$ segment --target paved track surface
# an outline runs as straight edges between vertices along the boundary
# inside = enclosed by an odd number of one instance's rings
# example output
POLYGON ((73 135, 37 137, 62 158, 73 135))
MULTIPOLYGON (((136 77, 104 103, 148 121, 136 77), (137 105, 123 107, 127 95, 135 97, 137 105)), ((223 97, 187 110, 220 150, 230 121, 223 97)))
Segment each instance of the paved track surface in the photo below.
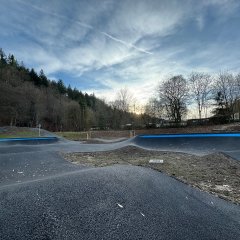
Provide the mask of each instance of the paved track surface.
MULTIPOLYGON (((240 207, 188 186, 176 180, 156 171, 140 167, 115 165, 111 167, 99 168, 90 168, 74 165, 64 160, 58 152, 87 151, 102 151, 116 149, 130 144, 134 145, 139 144, 143 147, 156 148, 161 145, 163 150, 167 150, 170 142, 166 141, 158 145, 157 141, 151 146, 145 141, 137 139, 111 144, 83 144, 61 140, 60 142, 52 144, 28 145, 0 145, 0 239, 110 239, 240 239, 240 207)), ((176 146, 175 150, 185 150, 176 146)), ((215 151, 210 146, 208 152, 215 151)), ((235 152, 239 149, 229 149, 235 152)), ((201 154, 198 148, 197 153, 201 154)))
POLYGON ((136 137, 133 141, 136 145, 144 148, 151 149, 156 149, 164 151, 182 152, 194 154, 199 155, 203 155, 210 154, 216 152, 222 152, 240 161, 240 133, 222 133, 210 134, 206 134, 174 134, 152 135, 141 135, 136 137))

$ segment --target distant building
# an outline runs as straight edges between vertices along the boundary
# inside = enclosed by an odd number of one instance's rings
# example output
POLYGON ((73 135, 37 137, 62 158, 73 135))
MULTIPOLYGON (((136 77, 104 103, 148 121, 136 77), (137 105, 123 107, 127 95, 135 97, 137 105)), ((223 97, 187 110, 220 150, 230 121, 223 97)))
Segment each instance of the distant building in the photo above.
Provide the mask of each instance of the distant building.
POLYGON ((187 126, 187 121, 182 121, 178 123, 174 122, 176 121, 170 120, 164 120, 163 125, 161 126, 166 127, 183 127, 187 126))
POLYGON ((204 118, 200 119, 188 119, 187 122, 187 126, 192 126, 205 125, 209 125, 210 121, 210 119, 208 118, 204 118))

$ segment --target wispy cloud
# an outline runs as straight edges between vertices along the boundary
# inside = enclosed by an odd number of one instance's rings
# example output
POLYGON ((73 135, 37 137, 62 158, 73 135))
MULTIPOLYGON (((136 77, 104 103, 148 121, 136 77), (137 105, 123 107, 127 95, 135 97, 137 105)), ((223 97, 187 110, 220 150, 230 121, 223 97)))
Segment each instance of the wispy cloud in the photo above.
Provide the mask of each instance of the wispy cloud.
POLYGON ((198 26, 200 30, 202 30, 204 26, 204 17, 202 15, 198 15, 200 16, 197 16, 196 21, 198 26))
POLYGON ((43 13, 65 20, 76 23, 77 24, 81 27, 96 31, 98 33, 102 34, 108 38, 121 44, 129 48, 133 48, 133 49, 143 53, 149 54, 153 54, 150 52, 145 50, 138 47, 133 44, 127 42, 115 37, 108 33, 107 32, 99 31, 97 29, 90 25, 78 20, 72 19, 69 18, 62 15, 60 15, 56 13, 48 11, 47 10, 32 4, 25 2, 21 0, 16 0, 18 1, 22 4, 29 6, 30 6, 36 10, 37 10, 43 13))
POLYGON ((77 86, 84 91, 94 92, 99 96, 108 96, 108 99, 113 98, 116 91, 125 85, 135 93, 138 102, 145 102, 154 93, 157 83, 169 74, 187 74, 194 70, 214 72, 223 69, 234 69, 238 71, 240 52, 239 42, 240 36, 239 30, 240 18, 238 13, 240 9, 238 0, 207 0, 203 1, 187 0, 180 1, 176 0, 124 0, 120 1, 110 0, 102 0, 101 4, 96 0, 70 1, 56 0, 50 1, 46 0, 38 1, 10 0, 2 3, 1 8, 0 22, 1 26, 0 37, 1 46, 8 52, 14 53, 19 60, 23 60, 27 66, 34 67, 38 70, 43 69, 47 75, 56 79, 62 75, 67 85, 77 86))

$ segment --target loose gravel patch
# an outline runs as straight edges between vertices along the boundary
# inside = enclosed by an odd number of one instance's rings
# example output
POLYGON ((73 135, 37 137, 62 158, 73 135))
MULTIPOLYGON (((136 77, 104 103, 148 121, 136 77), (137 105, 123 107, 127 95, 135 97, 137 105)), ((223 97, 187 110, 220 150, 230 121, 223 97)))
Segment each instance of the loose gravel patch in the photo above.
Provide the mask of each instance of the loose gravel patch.
POLYGON ((128 146, 123 148, 111 151, 101 152, 69 153, 64 155, 65 158, 73 163, 87 166, 102 167, 117 164, 127 164, 146 167, 149 167, 158 171, 167 173, 169 175, 183 182, 203 190, 214 194, 220 197, 238 204, 240 204, 240 162, 233 159, 221 153, 212 154, 201 157, 189 154, 146 150, 132 146, 128 146), (158 159, 163 160, 163 163, 148 163, 152 159, 158 159))

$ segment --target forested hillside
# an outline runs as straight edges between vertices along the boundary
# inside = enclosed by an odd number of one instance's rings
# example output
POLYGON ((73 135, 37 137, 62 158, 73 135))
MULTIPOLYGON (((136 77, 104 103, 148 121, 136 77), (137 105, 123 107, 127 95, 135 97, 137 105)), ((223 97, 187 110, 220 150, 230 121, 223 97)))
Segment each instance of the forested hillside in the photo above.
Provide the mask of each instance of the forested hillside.
POLYGON ((240 74, 225 72, 213 75, 207 73, 193 72, 186 78, 181 75, 169 76, 156 87, 156 97, 151 98, 143 111, 138 115, 129 111, 136 112, 136 102, 126 88, 119 91, 114 101, 108 104, 104 101, 91 94, 84 93, 77 89, 65 85, 63 80, 53 81, 48 79, 42 70, 38 73, 33 69, 29 69, 15 59, 14 55, 10 55, 6 56, 2 49, 0 49, 0 126, 16 126, 35 127, 41 124, 43 128, 53 131, 75 131, 88 130, 92 128, 97 129, 111 129, 149 127, 154 127, 163 123, 163 118, 175 125, 179 125, 184 120, 186 120, 188 111, 193 109, 194 105, 199 119, 206 118, 210 116, 209 123, 227 123, 233 121, 240 121, 240 109, 239 105, 240 97, 240 74))
POLYGON ((70 86, 66 87, 62 80, 52 81, 47 78, 42 69, 39 74, 33 69, 26 68, 23 64, 19 64, 13 55, 6 56, 2 49, 0 49, 0 125, 22 126, 35 127, 40 124, 45 128, 53 131, 68 130, 76 130, 74 131, 85 130, 94 127, 102 129, 108 128, 117 129, 126 124, 136 121, 137 115, 124 111, 108 105, 102 100, 95 97, 94 94, 90 95, 70 86))

